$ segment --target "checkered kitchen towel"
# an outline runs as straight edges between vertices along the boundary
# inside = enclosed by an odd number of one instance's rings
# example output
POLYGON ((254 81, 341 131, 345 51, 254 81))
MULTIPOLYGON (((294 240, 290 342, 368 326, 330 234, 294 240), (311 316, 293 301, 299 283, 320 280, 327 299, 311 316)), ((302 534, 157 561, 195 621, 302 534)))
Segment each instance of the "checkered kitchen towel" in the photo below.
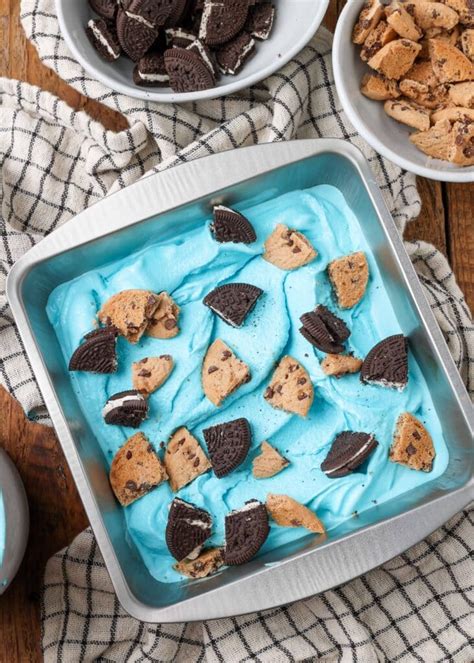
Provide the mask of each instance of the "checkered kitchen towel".
MULTIPOLYGON (((41 237, 93 202, 147 174, 201 156, 243 145, 293 138, 332 136, 350 140, 364 151, 400 229, 419 212, 420 204, 414 178, 377 156, 355 133, 341 109, 333 85, 329 35, 323 30, 289 65, 263 83, 235 97, 182 106, 147 104, 116 94, 89 78, 72 58, 59 35, 53 0, 22 0, 23 25, 45 62, 78 90, 125 114, 130 128, 120 133, 107 132, 83 113, 74 112, 61 101, 26 84, 0 79, 1 228, 0 261, 0 378, 29 413, 41 411, 41 398, 10 315, 3 291, 4 278, 11 264, 41 237)), ((84 532, 65 550, 54 556, 47 565, 43 603, 43 648, 46 661, 170 661, 187 663, 194 661, 259 661, 273 663, 292 661, 380 661, 465 662, 473 660, 473 575, 470 554, 473 547, 473 511, 468 510, 400 557, 350 583, 293 605, 239 618, 190 624, 153 626, 137 622, 121 611, 91 531, 84 532)), ((406 245, 456 362, 469 389, 474 391, 474 335, 470 314, 445 259, 432 247, 421 242, 406 245)))

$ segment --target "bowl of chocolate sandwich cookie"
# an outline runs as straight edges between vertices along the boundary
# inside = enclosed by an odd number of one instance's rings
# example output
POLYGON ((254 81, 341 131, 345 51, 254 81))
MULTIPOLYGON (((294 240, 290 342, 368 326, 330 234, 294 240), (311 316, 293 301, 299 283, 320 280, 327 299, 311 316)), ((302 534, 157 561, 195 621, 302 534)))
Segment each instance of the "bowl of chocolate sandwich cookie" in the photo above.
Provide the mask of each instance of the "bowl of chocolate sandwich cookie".
POLYGON ((174 103, 213 98, 230 94, 257 83, 281 68, 307 44, 320 25, 328 5, 328 0, 275 0, 271 2, 255 0, 79 0, 56 0, 57 14, 62 34, 73 55, 93 78, 120 93, 145 100, 174 103))

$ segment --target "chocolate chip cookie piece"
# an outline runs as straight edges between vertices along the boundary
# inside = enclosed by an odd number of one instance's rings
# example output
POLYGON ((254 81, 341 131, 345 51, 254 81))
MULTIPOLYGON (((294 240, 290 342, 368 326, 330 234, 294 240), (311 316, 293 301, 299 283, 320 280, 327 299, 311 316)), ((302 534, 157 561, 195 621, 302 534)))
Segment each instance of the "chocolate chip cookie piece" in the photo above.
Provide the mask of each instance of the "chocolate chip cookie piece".
POLYGON ((321 363, 321 368, 326 375, 338 378, 344 375, 349 374, 357 373, 360 369, 362 365, 362 360, 350 355, 334 354, 327 354, 323 361, 321 363))
POLYGON ((118 363, 116 349, 116 339, 119 331, 113 326, 107 326, 95 330, 85 335, 83 341, 74 352, 69 363, 69 371, 84 371, 102 374, 107 374, 114 373, 117 369, 118 363))
POLYGON ((173 491, 176 492, 202 474, 211 468, 211 464, 194 436, 185 427, 181 427, 173 434, 168 443, 164 458, 164 463, 169 477, 170 485, 173 491))
POLYGON ((331 312, 328 308, 323 305, 318 305, 315 310, 304 314, 299 318, 303 325, 300 329, 300 333, 314 346, 324 352, 336 354, 344 351, 344 347, 343 343, 349 338, 350 332, 343 320, 331 312))
POLYGON ((352 35, 352 41, 356 44, 363 44, 370 32, 372 30, 377 26, 378 22, 382 19, 384 7, 380 0, 368 0, 365 4, 354 27, 352 35))
POLYGON ((139 392, 135 390, 129 390, 121 392, 115 394, 108 399, 103 409, 103 415, 105 422, 110 425, 115 425, 136 428, 148 417, 148 404, 146 398, 139 392))
POLYGON ((330 478, 339 478, 347 475, 359 467, 372 453, 378 445, 374 435, 362 432, 345 431, 338 434, 334 440, 330 450, 321 466, 321 470, 330 478))
POLYGON ((265 440, 261 445, 261 453, 254 458, 252 470, 253 476, 258 479, 269 478, 277 474, 289 465, 289 461, 285 458, 273 447, 265 440))
POLYGON ((361 91, 364 96, 377 101, 384 101, 388 99, 395 99, 400 97, 400 90, 396 81, 393 81, 378 74, 365 74, 361 83, 361 91))
POLYGON ((405 98, 394 100, 387 100, 384 105, 384 110, 387 115, 397 121, 420 131, 427 131, 430 127, 430 112, 426 109, 414 103, 409 101, 405 98))
POLYGON ((264 243, 265 251, 262 257, 267 261, 283 270, 293 270, 305 265, 312 261, 317 255, 317 253, 307 238, 301 233, 295 230, 289 229, 285 224, 277 224, 273 232, 264 243))
POLYGON ((265 505, 257 500, 248 500, 241 509, 231 511, 225 518, 225 537, 224 560, 225 564, 230 565, 238 565, 246 563, 252 559, 258 552, 267 538, 269 531, 268 517, 265 505))
POLYGON ((132 378, 133 388, 146 396, 152 393, 165 383, 174 368, 174 363, 171 355, 162 355, 158 357, 146 357, 139 361, 132 364, 132 378))
POLYGON ((452 137, 452 141, 449 152, 448 157, 450 161, 458 165, 466 166, 470 166, 474 165, 474 121, 468 121, 458 121, 453 124, 452 137))
POLYGON ((204 393, 211 402, 218 407, 222 404, 225 399, 239 387, 250 380, 250 371, 248 366, 234 354, 232 350, 220 339, 216 339, 209 347, 203 362, 202 371, 202 382, 204 393))
POLYGON ((408 364, 407 339, 401 334, 396 334, 386 338, 375 345, 370 351, 366 357, 361 367, 360 378, 363 383, 377 385, 397 389, 401 391, 405 388, 408 381, 408 364))
POLYGON ((432 439, 429 433, 423 424, 413 415, 407 412, 403 412, 398 418, 392 446, 389 453, 389 457, 390 461, 398 463, 415 470, 428 472, 432 470, 433 461, 435 457, 435 451, 432 439))
POLYGON ((112 27, 108 26, 104 19, 90 19, 87 24, 86 33, 91 43, 102 58, 111 63, 120 57, 121 51, 120 45, 116 34, 112 27))
POLYGON ((146 335, 150 336, 154 338, 167 339, 175 337, 180 331, 178 323, 180 310, 179 306, 175 303, 173 299, 167 292, 163 291, 157 296, 158 304, 152 316, 146 329, 146 335))
POLYGON ((235 420, 230 421, 207 428, 203 432, 213 469, 215 474, 218 478, 222 478, 232 472, 246 459, 251 443, 251 430, 248 420, 244 418, 240 418, 235 420))
POLYGON ((200 26, 199 37, 201 39, 210 46, 218 46, 227 42, 234 38, 243 29, 247 19, 249 6, 249 0, 205 0, 200 26))
POLYGON ((144 290, 125 290, 114 295, 105 302, 98 314, 99 321, 103 324, 115 326, 121 334, 131 343, 137 343, 147 328, 154 315, 160 301, 157 295, 150 291, 144 290))
POLYGON ((306 417, 312 405, 314 396, 314 389, 308 373, 304 368, 297 360, 290 356, 285 356, 281 360, 272 377, 271 381, 264 394, 264 398, 269 404, 278 409, 304 417, 306 417))
POLYGON ((229 242, 250 244, 256 241, 256 233, 251 223, 244 215, 237 211, 223 205, 218 205, 213 208, 213 221, 210 226, 211 233, 213 234, 215 240, 220 243, 225 243, 229 242))
POLYGON ((199 555, 203 545, 207 539, 211 536, 212 520, 211 515, 205 510, 198 507, 179 498, 175 498, 171 503, 169 511, 168 519, 165 536, 168 549, 175 559, 180 562, 186 559, 196 559, 199 555))
POLYGON ((116 454, 111 464, 109 480, 113 490, 118 500, 123 506, 127 506, 147 493, 167 479, 167 475, 165 469, 145 435, 140 432, 129 438, 116 454))
POLYGON ((449 120, 445 120, 439 121, 427 131, 414 133, 409 136, 409 140, 428 156, 435 158, 447 160, 449 156, 449 153, 452 141, 452 126, 449 120))
POLYGON ((214 574, 224 565, 223 548, 208 548, 203 550, 197 558, 193 560, 186 559, 174 565, 176 571, 189 578, 203 578, 214 574))
POLYGON ((367 260, 365 254, 361 251, 337 259, 328 264, 328 274, 336 295, 340 308, 351 308, 357 304, 363 297, 367 287, 369 276, 369 270, 367 260))
POLYGON ((434 72, 441 83, 454 83, 474 80, 474 65, 471 61, 461 50, 450 44, 440 39, 431 39, 429 42, 429 51, 434 72))
POLYGON ((272 519, 279 525, 285 527, 303 527, 316 534, 324 534, 325 529, 322 523, 313 511, 289 496, 269 493, 267 496, 266 503, 267 511, 272 519))
POLYGON ((204 298, 203 303, 218 315, 223 320, 228 324, 234 327, 240 327, 254 307, 258 299, 263 293, 261 289, 251 284, 243 283, 232 283, 219 286, 212 291, 204 298))
POLYGON ((390 79, 399 80, 404 76, 414 63, 416 58, 421 50, 421 46, 416 42, 406 39, 398 39, 389 42, 378 51, 374 56, 369 59, 368 64, 371 68, 390 79))

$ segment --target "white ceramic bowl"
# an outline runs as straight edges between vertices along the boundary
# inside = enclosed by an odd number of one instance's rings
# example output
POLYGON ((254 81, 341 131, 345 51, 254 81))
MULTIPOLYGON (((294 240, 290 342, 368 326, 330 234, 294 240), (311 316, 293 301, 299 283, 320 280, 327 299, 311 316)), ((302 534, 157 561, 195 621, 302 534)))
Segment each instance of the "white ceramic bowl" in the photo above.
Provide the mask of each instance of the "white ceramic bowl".
POLYGON ((24 555, 29 531, 29 510, 25 490, 19 474, 15 466, 5 451, 0 448, 0 490, 1 494, 0 507, 1 511, 0 516, 0 595, 6 590, 16 574, 24 555), (6 545, 3 550, 3 539, 6 545), (5 523, 5 531, 2 530, 5 523))
POLYGON ((387 116, 383 109, 383 103, 367 99, 360 91, 360 83, 364 73, 371 69, 359 58, 360 47, 352 43, 351 35, 353 27, 362 8, 365 0, 351 0, 346 5, 338 20, 333 43, 333 64, 335 81, 340 101, 345 112, 357 131, 376 151, 402 168, 421 176, 436 180, 450 182, 474 182, 474 166, 462 168, 441 160, 429 158, 408 140, 411 129, 387 116))
POLYGON ((91 76, 116 91, 137 98, 159 102, 178 103, 208 99, 230 94, 256 83, 278 70, 300 51, 312 37, 320 25, 325 14, 329 0, 275 0, 277 11, 274 27, 270 38, 266 41, 257 43, 257 52, 237 76, 223 76, 215 88, 203 91, 184 93, 175 93, 169 88, 142 88, 134 84, 132 79, 133 63, 123 56, 115 64, 104 61, 90 43, 85 33, 85 26, 93 14, 89 7, 87 0, 56 0, 56 8, 62 34, 69 48, 74 56, 91 76))

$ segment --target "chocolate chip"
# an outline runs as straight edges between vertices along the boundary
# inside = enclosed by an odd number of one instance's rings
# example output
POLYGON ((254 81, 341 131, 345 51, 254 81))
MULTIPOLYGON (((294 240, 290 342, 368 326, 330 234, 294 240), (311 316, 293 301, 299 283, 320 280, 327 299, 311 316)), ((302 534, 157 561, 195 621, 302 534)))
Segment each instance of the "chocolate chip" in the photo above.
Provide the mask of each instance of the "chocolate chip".
POLYGON ((274 394, 274 392, 273 388, 269 386, 266 390, 264 396, 265 399, 269 399, 273 398, 274 394))
POLYGON ((151 377, 152 373, 150 371, 146 370, 142 369, 144 370, 139 371, 138 376, 140 377, 147 378, 151 377))
POLYGON ((300 248, 297 246, 296 246, 292 249, 292 253, 296 254, 301 252, 301 248, 300 248))
POLYGON ((411 444, 409 444, 406 449, 407 454, 410 456, 415 455, 417 451, 415 446, 414 446, 411 444))
POLYGON ((309 396, 304 392, 299 392, 297 397, 299 401, 305 400, 309 396))
POLYGON ((129 460, 131 459, 133 455, 131 451, 129 449, 126 453, 126 459, 129 460))
POLYGON ((217 371, 218 371, 218 367, 214 365, 213 365, 208 368, 208 374, 211 374, 217 371))
POLYGON ((168 330, 170 330, 176 327, 177 325, 176 320, 169 318, 164 323, 165 328, 168 330))
POLYGON ((193 463, 193 467, 197 468, 199 466, 200 462, 200 458, 197 457, 194 461, 193 463))
POLYGON ((305 379, 307 378, 301 377, 297 380, 297 384, 299 385, 303 385, 306 384, 307 380, 305 379))
POLYGON ((421 439, 421 435, 420 435, 417 430, 413 431, 413 436, 416 440, 420 440, 421 439))
POLYGON ((228 350, 224 350, 222 354, 222 356, 221 361, 225 361, 231 357, 232 355, 232 353, 228 350))

